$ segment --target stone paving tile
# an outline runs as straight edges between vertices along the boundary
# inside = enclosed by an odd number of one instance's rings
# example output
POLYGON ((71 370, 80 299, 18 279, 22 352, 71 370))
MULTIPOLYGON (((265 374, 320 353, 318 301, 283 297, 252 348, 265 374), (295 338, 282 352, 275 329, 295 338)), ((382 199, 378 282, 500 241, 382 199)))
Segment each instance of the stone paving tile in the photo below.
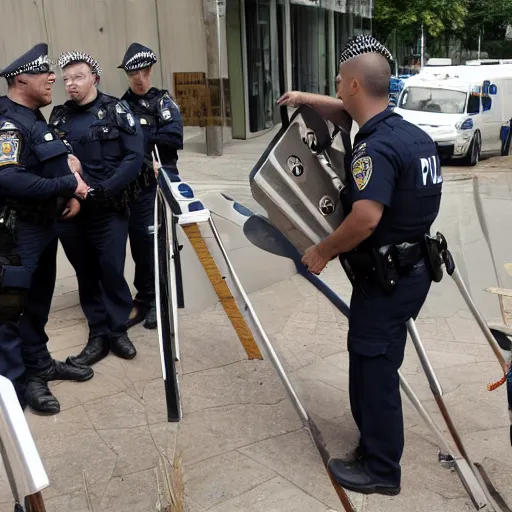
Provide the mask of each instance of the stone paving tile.
POLYGON ((184 375, 182 381, 183 406, 184 414, 187 414, 211 408, 236 404, 267 404, 272 405, 278 403, 287 397, 284 388, 275 371, 267 361, 251 361, 247 360, 225 366, 191 374, 184 375))
POLYGON ((46 512, 90 512, 90 510, 85 493, 81 493, 77 494, 68 494, 50 499, 45 500, 46 512))
POLYGON ((287 398, 275 405, 260 405, 256 404, 236 405, 211 409, 188 414, 183 418, 179 433, 178 452, 183 457, 183 463, 185 467, 205 459, 278 435, 300 429, 302 425, 293 407, 287 398))
MULTIPOLYGON (((312 441, 308 432, 304 429, 299 431, 266 440, 240 449, 239 451, 261 464, 271 469, 281 476, 286 479, 329 508, 336 509, 340 508, 340 501, 331 483, 320 456, 312 441)), ((361 505, 363 496, 349 493, 352 500, 356 506, 361 505)))
POLYGON ((158 490, 156 473, 154 469, 135 473, 111 479, 101 501, 100 507, 98 512, 148 512, 156 510, 158 499, 158 490))
POLYGON ((259 485, 276 477, 276 473, 263 464, 259 463, 237 451, 232 451, 186 467, 184 480, 187 497, 193 501, 197 509, 203 511, 220 503, 241 495, 259 485))
POLYGON ((276 477, 268 482, 262 484, 240 496, 224 502, 209 509, 209 512, 320 512, 330 512, 329 508, 320 502, 291 484, 291 483, 280 477, 276 477))

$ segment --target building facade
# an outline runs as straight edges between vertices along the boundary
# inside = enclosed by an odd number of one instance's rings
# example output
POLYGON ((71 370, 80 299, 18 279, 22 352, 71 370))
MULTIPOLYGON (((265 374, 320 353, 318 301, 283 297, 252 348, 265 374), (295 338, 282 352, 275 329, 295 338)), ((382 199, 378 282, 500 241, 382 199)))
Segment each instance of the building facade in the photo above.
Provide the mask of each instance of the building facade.
MULTIPOLYGON (((127 85, 125 74, 117 68, 128 45, 135 40, 152 48, 160 56, 154 72, 154 86, 168 88, 180 103, 186 124, 203 126, 224 123, 231 125, 234 138, 249 138, 273 127, 280 121, 276 100, 286 91, 292 89, 333 95, 339 50, 351 35, 371 31, 372 0, 137 0, 62 0, 23 2, 16 0, 2 0, 5 12, 11 13, 9 23, 2 28, 2 43, 0 47, 0 68, 34 45, 43 41, 48 42, 53 59, 66 50, 81 50, 92 54, 104 69, 99 88, 115 96, 122 95, 127 85), (218 12, 214 38, 211 26, 211 10, 218 12)), ((53 103, 62 103, 65 99, 64 89, 58 74, 53 103)), ((0 94, 5 93, 5 83, 0 83, 0 94)))
POLYGON ((237 138, 248 138, 274 126, 280 120, 276 100, 286 91, 292 89, 323 94, 334 94, 337 69, 337 60, 341 49, 349 37, 355 34, 371 32, 372 3, 368 0, 226 0, 227 53, 228 57, 233 136, 237 138), (234 88, 244 93, 233 96, 234 88))

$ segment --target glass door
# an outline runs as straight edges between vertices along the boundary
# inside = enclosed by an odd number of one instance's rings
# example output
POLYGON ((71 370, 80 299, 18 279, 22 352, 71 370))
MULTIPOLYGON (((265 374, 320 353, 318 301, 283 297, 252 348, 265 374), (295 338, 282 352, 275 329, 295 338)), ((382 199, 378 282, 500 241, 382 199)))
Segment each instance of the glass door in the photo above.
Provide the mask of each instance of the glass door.
MULTIPOLYGON (((276 0, 245 0, 245 14, 247 49, 247 62, 249 121, 249 128, 251 132, 257 132, 274 126, 274 111, 276 98, 274 93, 273 78, 277 67, 274 54, 278 55, 277 23, 276 14, 276 0)), ((277 75, 275 82, 280 83, 277 75)))

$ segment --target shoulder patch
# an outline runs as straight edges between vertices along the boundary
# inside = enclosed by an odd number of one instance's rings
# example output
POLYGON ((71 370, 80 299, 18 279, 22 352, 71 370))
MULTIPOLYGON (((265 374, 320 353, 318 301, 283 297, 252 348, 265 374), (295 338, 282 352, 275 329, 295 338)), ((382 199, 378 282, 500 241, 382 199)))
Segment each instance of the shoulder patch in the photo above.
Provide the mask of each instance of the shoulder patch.
POLYGON ((124 129, 130 133, 135 133, 136 129, 135 120, 131 111, 126 101, 122 100, 116 103, 115 107, 116 119, 119 127, 124 129))
POLYGON ((12 164, 19 164, 19 158, 21 147, 21 137, 18 131, 13 130, 11 131, 6 131, 2 130, 0 133, 0 166, 12 164))
POLYGON ((367 186, 371 178, 373 169, 373 163, 371 157, 365 156, 355 160, 352 164, 352 174, 357 187, 361 192, 367 186))
POLYGON ((173 120, 173 110, 180 112, 178 105, 174 101, 168 93, 166 92, 160 99, 158 103, 158 110, 161 120, 168 122, 173 120))

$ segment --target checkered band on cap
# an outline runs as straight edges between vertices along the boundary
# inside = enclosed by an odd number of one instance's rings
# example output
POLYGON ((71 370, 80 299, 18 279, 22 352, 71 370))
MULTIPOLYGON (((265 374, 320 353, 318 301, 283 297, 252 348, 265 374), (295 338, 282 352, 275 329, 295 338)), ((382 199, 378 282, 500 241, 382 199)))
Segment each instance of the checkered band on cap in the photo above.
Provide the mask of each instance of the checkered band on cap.
POLYGON ((6 73, 1 75, 5 78, 10 78, 21 74, 28 73, 46 73, 50 71, 50 64, 49 59, 47 55, 41 55, 36 59, 23 65, 18 68, 6 73))
POLYGON ((391 63, 393 62, 393 57, 387 48, 370 35, 358 35, 360 36, 355 36, 348 41, 341 54, 340 59, 340 64, 341 64, 352 58, 359 56, 366 53, 378 53, 382 55, 391 63))
POLYGON ((145 68, 150 66, 157 62, 156 54, 152 51, 141 51, 134 55, 124 63, 123 68, 127 71, 132 71, 145 68))
POLYGON ((70 64, 78 62, 84 62, 88 64, 91 68, 92 72, 98 76, 102 75, 102 69, 96 60, 90 55, 80 51, 73 51, 69 52, 63 52, 59 57, 58 64, 62 69, 70 64))

